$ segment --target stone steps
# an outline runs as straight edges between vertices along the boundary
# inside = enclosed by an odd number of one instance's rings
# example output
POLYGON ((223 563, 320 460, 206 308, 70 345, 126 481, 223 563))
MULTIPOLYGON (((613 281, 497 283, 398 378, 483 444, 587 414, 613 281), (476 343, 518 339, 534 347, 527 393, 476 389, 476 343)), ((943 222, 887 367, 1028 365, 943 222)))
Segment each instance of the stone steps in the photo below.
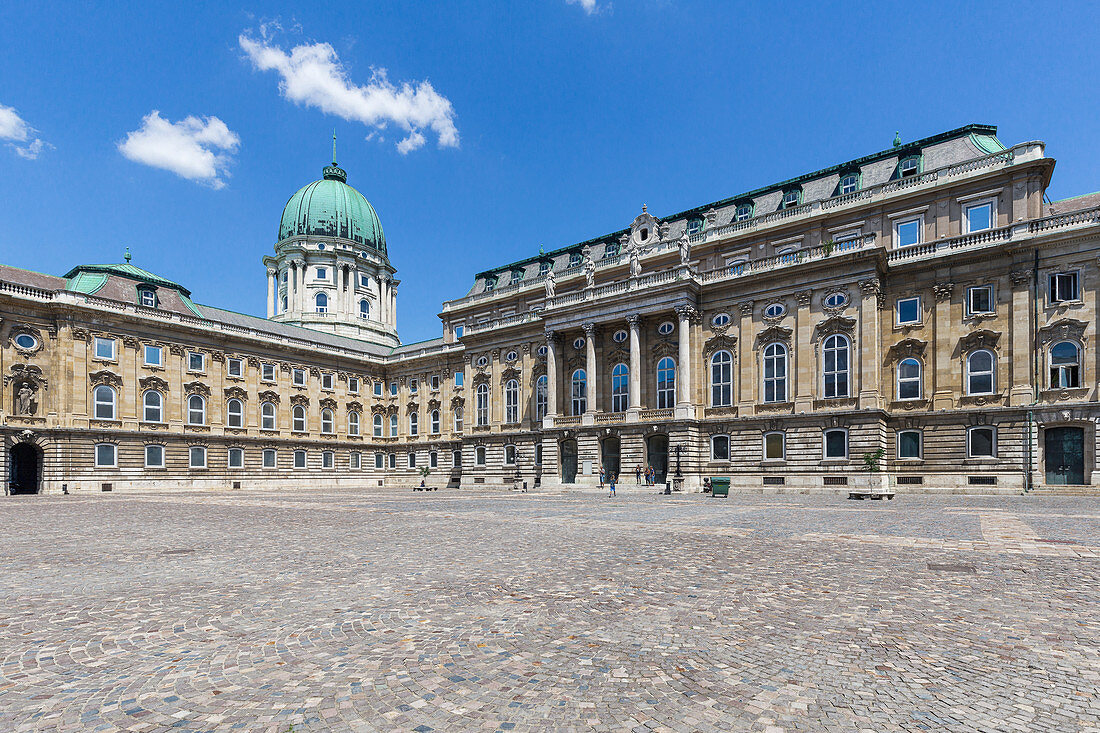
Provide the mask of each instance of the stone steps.
POLYGON ((1027 493, 1028 495, 1043 496, 1090 496, 1100 498, 1100 488, 1087 486, 1044 486, 1042 487, 1033 489, 1027 493))

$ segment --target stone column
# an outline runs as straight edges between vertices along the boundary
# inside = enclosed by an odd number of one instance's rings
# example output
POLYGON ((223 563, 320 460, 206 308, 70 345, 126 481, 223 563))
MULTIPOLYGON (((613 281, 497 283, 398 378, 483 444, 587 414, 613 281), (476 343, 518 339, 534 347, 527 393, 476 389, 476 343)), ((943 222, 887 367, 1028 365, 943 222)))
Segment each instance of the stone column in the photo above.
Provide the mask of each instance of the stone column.
POLYGON ((806 290, 796 293, 798 308, 796 315, 796 335, 792 374, 794 378, 794 392, 795 412, 810 412, 813 408, 814 386, 817 381, 817 372, 815 368, 813 356, 811 318, 809 309, 812 298, 812 290, 806 290))
POLYGON ((641 319, 638 314, 628 315, 629 337, 629 391, 628 414, 627 419, 637 419, 639 411, 641 407, 640 396, 641 368, 640 339, 640 327, 641 319))
POLYGON ((755 401, 757 379, 754 374, 753 339, 753 323, 754 301, 746 301, 739 304, 740 320, 738 341, 739 353, 739 380, 737 397, 738 415, 751 415, 755 401))
POLYGON ((932 396, 934 410, 949 409, 954 406, 952 383, 956 371, 953 367, 952 354, 953 350, 951 302, 954 284, 949 282, 941 282, 933 286, 936 300, 932 348, 933 352, 926 361, 925 368, 930 366, 929 362, 935 361, 933 376, 929 383, 935 386, 932 396))
POLYGON ((859 362, 860 376, 859 409, 877 409, 881 407, 880 378, 880 363, 881 359, 879 317, 879 303, 883 296, 879 279, 875 277, 859 281, 861 291, 860 314, 860 357, 859 362))
POLYGON ((1031 269, 1013 270, 1010 275, 1012 284, 1011 301, 1011 379, 1010 405, 1030 405, 1034 396, 1034 386, 1032 382, 1033 370, 1032 361, 1034 345, 1032 338, 1032 320, 1033 306, 1031 300, 1031 269))
POLYGON ((675 309, 678 317, 678 360, 677 367, 678 407, 689 407, 692 401, 691 374, 690 324, 696 310, 690 306, 680 306, 675 309))
POLYGON ((390 290, 390 327, 396 331, 397 327, 396 317, 397 309, 397 288, 398 284, 395 280, 391 285, 390 290))
POLYGON ((377 318, 384 326, 388 321, 388 299, 389 299, 386 276, 380 275, 378 279, 378 290, 379 294, 378 305, 378 313, 377 318))
POLYGON ((597 411, 598 375, 595 340, 596 332, 596 327, 594 323, 583 323, 582 328, 585 335, 586 355, 586 410, 585 415, 590 417, 597 411))
POLYGON ((272 319, 276 313, 275 303, 276 293, 277 271, 272 267, 267 267, 268 286, 267 303, 267 318, 272 319))
POLYGON ((295 292, 296 309, 299 314, 304 314, 306 303, 306 290, 305 286, 306 272, 305 262, 299 260, 295 262, 297 277, 295 292))
POLYGON ((558 395, 557 390, 558 372, 556 346, 557 342, 557 335, 553 330, 545 329, 547 352, 546 362, 547 366, 547 411, 543 421, 544 427, 552 427, 558 408, 558 395))

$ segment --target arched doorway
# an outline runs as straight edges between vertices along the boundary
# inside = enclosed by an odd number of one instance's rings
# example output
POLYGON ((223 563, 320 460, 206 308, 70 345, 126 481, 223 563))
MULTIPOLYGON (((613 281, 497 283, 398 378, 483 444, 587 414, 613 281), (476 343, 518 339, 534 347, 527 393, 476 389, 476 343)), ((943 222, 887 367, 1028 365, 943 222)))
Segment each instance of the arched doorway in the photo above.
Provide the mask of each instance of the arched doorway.
POLYGON ((575 439, 570 438, 561 441, 560 446, 562 482, 568 484, 575 483, 577 471, 577 458, 578 454, 577 443, 575 439))
POLYGON ((655 476, 656 483, 663 483, 667 480, 668 460, 668 436, 663 434, 656 434, 648 437, 646 442, 647 448, 647 463, 654 470, 655 476))
POLYGON ((619 438, 615 436, 611 436, 604 439, 601 444, 601 459, 605 474, 608 477, 613 476, 620 477, 621 468, 620 461, 621 443, 619 438))
POLYGON ((42 452, 39 447, 31 443, 20 442, 13 445, 10 451, 10 465, 9 490, 12 495, 23 494, 38 494, 42 463, 42 452))
POLYGON ((1084 484, 1084 429, 1079 427, 1054 427, 1045 429, 1044 444, 1046 483, 1057 485, 1073 485, 1084 484))

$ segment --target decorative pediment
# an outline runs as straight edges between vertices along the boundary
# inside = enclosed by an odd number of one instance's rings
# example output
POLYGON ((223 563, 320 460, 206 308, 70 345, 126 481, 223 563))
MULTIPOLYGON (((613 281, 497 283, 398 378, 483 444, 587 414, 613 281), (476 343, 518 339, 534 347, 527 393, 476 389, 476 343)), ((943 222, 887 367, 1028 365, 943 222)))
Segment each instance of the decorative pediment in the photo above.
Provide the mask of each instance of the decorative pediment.
POLYGON ((419 408, 419 403, 415 401, 409 401, 406 406, 406 412, 410 414, 418 412, 419 408))
POLYGON ((149 376, 138 379, 142 391, 151 389, 162 392, 169 392, 169 384, 167 381, 156 376, 149 376))
POLYGON ((545 362, 541 362, 534 366, 531 371, 531 381, 533 385, 536 382, 538 378, 547 374, 547 368, 545 362))
POLYGON ((439 399, 433 397, 433 398, 429 399, 427 403, 427 407, 432 410, 437 409, 442 405, 439 399))
POLYGON ((249 356, 247 359, 247 363, 248 365, 256 368, 260 368, 261 362, 259 358, 254 356, 249 356))
POLYGON ((1041 345, 1068 339, 1084 344, 1085 340, 1085 334, 1088 324, 1081 320, 1070 318, 1062 318, 1039 329, 1039 337, 1041 345))
POLYGON ((890 347, 889 352, 897 359, 912 357, 921 357, 929 343, 913 337, 909 337, 902 340, 890 347))
POLYGON ((394 404, 390 404, 386 406, 386 412, 391 415, 397 414, 398 410, 398 406, 394 404))
POLYGON ((976 349, 995 349, 1001 336, 1001 332, 996 332, 985 329, 978 329, 961 338, 959 342, 961 348, 965 353, 976 349))
POLYGON ((629 351, 619 346, 617 346, 607 354, 607 363, 612 364, 625 363, 629 363, 629 351))
POLYGON ((817 324, 815 328, 815 339, 819 339, 827 335, 831 335, 837 333, 844 334, 850 337, 854 334, 854 328, 857 321, 853 318, 835 314, 817 324))
POLYGON ((13 383, 29 383, 36 388, 40 387, 44 389, 48 387, 48 380, 43 376, 42 371, 39 367, 33 365, 15 364, 10 367, 10 374, 5 376, 4 380, 5 384, 13 383))
POLYGON ((238 386, 231 386, 224 389, 224 394, 227 399, 234 398, 247 401, 248 395, 247 391, 238 386))
POLYGON ((184 347, 179 344, 169 344, 169 350, 170 354, 178 356, 182 356, 184 353, 184 347))
POLYGON ((464 404, 464 397, 456 395, 451 399, 451 405, 452 409, 457 408, 461 408, 464 404))
POLYGON ((511 379, 515 379, 518 380, 521 376, 521 371, 517 368, 513 366, 510 366, 502 372, 501 377, 502 384, 511 379))
POLYGON ((280 395, 276 391, 270 390, 266 390, 259 393, 259 397, 261 401, 270 402, 277 404, 280 402, 280 395))
POLYGON ((726 350, 735 355, 735 349, 738 337, 727 335, 723 333, 714 336, 707 340, 704 345, 703 355, 705 361, 709 360, 712 354, 721 350, 726 350))
POLYGON ((336 409, 337 405, 336 400, 330 397, 326 397, 319 402, 320 407, 330 409, 336 409))
POLYGON ((100 370, 89 374, 89 380, 93 386, 105 385, 110 386, 122 386, 122 377, 108 370, 100 370))
POLYGON ((352 411, 357 412, 362 411, 363 407, 362 403, 358 401, 351 401, 345 404, 348 411, 352 411))
POLYGON ((670 341, 666 340, 661 340, 654 345, 651 350, 653 357, 658 359, 667 356, 677 356, 677 346, 670 341))
POLYGON ((374 414, 386 414, 386 406, 381 404, 373 404, 370 411, 374 414))
POLYGON ((757 348, 772 342, 780 342, 790 346, 793 329, 777 325, 771 325, 760 332, 757 336, 757 348))
POLYGON ((484 372, 481 372, 474 376, 473 383, 476 386, 482 384, 488 384, 491 380, 490 375, 484 372))
POLYGON ((208 385, 199 381, 193 381, 183 385, 185 393, 189 395, 196 394, 206 396, 210 396, 210 389, 208 385))
POLYGON ((290 401, 292 405, 301 406, 308 406, 310 401, 306 395, 296 394, 290 397, 290 401))

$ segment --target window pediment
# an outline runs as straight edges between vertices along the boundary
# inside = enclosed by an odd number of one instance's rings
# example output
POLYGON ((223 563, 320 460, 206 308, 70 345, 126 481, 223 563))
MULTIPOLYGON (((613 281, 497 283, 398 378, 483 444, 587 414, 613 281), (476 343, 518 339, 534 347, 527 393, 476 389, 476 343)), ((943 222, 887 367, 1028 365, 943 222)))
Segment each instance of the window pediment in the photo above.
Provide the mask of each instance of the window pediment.
POLYGON ((204 396, 210 396, 210 387, 204 383, 197 381, 184 384, 184 392, 189 395, 196 394, 204 396))
POLYGON ((36 366, 32 365, 15 364, 10 367, 11 374, 5 377, 4 382, 6 384, 14 382, 28 382, 36 387, 47 388, 48 380, 43 376, 40 368, 36 366))
POLYGON ((791 341, 793 330, 790 328, 777 325, 772 325, 760 332, 757 337, 757 349, 768 343, 775 342, 779 342, 789 346, 791 341))
POLYGON ((737 341, 737 337, 724 334, 718 334, 707 340, 704 346, 703 355, 705 360, 709 360, 712 354, 721 350, 726 350, 734 354, 737 341))
POLYGON ((852 337, 854 333, 854 329, 856 322, 855 318, 835 314, 817 324, 815 331, 815 338, 819 339, 825 336, 839 333, 852 337))
POLYGON ((247 391, 237 386, 232 386, 224 389, 224 394, 226 398, 235 398, 244 401, 248 399, 247 391))
POLYGON ((299 406, 308 406, 310 401, 308 397, 304 395, 300 394, 294 394, 290 399, 292 405, 299 406))
POLYGON ((1052 342, 1064 340, 1074 340, 1083 344, 1085 340, 1086 322, 1076 319, 1068 318, 1062 318, 1039 329, 1040 340, 1041 346, 1052 342))
POLYGON ((337 405, 336 400, 332 398, 325 398, 319 401, 320 407, 330 409, 336 409, 337 405))
POLYGON ((280 402, 280 396, 276 391, 266 390, 259 393, 259 397, 261 401, 265 401, 270 402, 277 404, 280 402))
POLYGON ((347 410, 357 412, 361 411, 363 408, 362 403, 358 401, 351 401, 346 404, 347 410))
POLYGON ((109 370, 101 370, 89 374, 89 379, 92 385, 97 386, 104 385, 117 387, 122 385, 123 381, 121 376, 109 370))
POLYGON ((901 359, 909 357, 921 357, 926 349, 928 342, 915 338, 909 337, 898 342, 890 347, 889 352, 893 355, 895 359, 901 359))
POLYGON ((996 349, 1002 332, 997 332, 986 329, 978 329, 961 338, 959 342, 963 351, 967 352, 978 349, 996 349))

